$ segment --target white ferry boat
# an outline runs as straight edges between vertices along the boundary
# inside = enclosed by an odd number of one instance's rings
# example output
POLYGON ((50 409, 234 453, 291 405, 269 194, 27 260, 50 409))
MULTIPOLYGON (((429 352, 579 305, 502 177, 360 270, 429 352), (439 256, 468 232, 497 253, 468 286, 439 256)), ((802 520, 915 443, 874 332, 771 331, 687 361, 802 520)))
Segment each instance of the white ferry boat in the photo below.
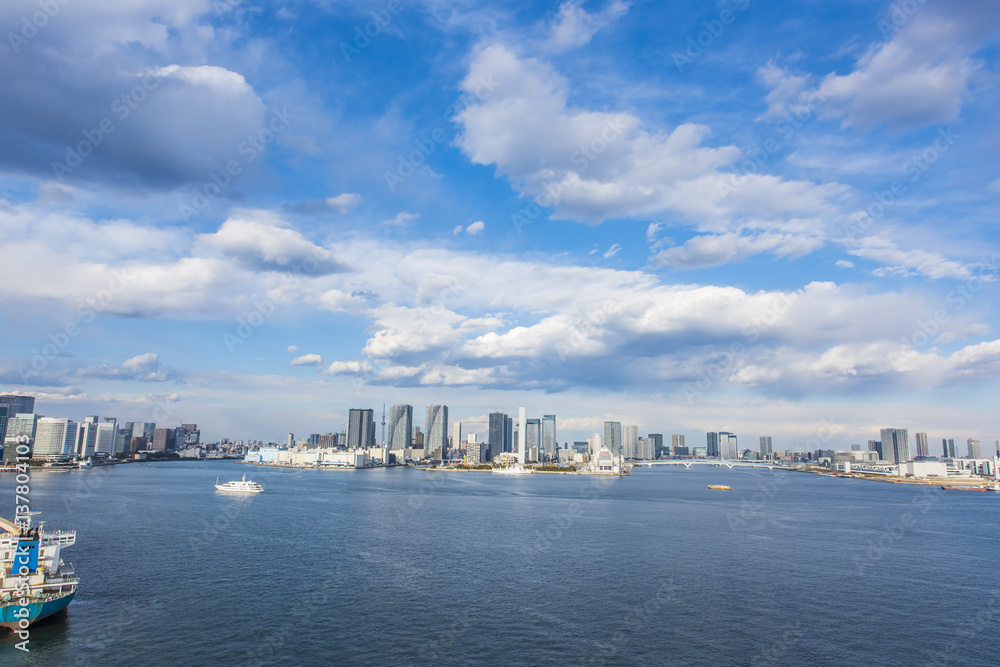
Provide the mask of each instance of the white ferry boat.
POLYGON ((246 480, 246 475, 243 475, 242 480, 238 481, 230 481, 223 484, 218 483, 218 477, 215 486, 217 491, 233 493, 250 494, 259 493, 263 491, 263 487, 259 484, 255 482, 246 480))
POLYGON ((32 623, 65 609, 75 595, 79 581, 75 576, 72 565, 64 562, 60 557, 61 549, 75 543, 76 531, 44 531, 42 523, 36 528, 31 528, 31 511, 25 523, 18 525, 0 517, 0 624, 12 630, 22 630, 32 623))

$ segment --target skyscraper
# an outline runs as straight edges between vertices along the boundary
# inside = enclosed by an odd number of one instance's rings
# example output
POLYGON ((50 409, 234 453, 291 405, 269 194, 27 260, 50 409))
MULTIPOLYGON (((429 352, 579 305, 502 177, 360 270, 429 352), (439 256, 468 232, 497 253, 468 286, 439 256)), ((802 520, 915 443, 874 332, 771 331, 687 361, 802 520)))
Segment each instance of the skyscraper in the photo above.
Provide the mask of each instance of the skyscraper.
POLYGON ((411 448, 411 440, 413 413, 412 405, 406 404, 398 404, 390 406, 388 445, 389 451, 398 451, 411 448))
POLYGON ((735 460, 739 459, 738 441, 736 435, 730 432, 719 432, 718 437, 719 457, 725 460, 735 460))
POLYGON ((520 440, 518 444, 518 462, 523 466, 527 461, 526 433, 527 429, 526 424, 526 414, 524 406, 519 406, 518 413, 518 435, 520 440))
POLYGON ((708 432, 706 437, 707 445, 706 456, 710 458, 720 458, 719 434, 714 432, 708 432))
POLYGON ((927 434, 925 433, 915 433, 916 443, 916 453, 917 457, 929 457, 929 452, 927 434))
POLYGON ((769 436, 760 436, 760 454, 762 458, 768 458, 772 453, 772 438, 769 436))
POLYGON ((456 452, 461 449, 462 437, 462 424, 459 420, 452 423, 452 441, 451 446, 456 452))
POLYGON ((78 424, 72 420, 64 418, 47 418, 43 417, 38 420, 36 431, 35 442, 32 454, 32 459, 46 459, 50 460, 70 457, 73 453, 77 434, 78 424))
POLYGON ((615 457, 622 455, 622 426, 620 422, 614 421, 605 421, 604 425, 603 446, 607 448, 611 453, 615 457))
MULTIPOLYGON (((27 439, 24 443, 29 446, 29 452, 34 442, 39 415, 19 413, 15 415, 8 415, 3 457, 3 461, 16 461, 18 456, 25 456, 24 452, 18 455, 17 448, 19 439, 27 439)), ((0 410, 5 410, 7 406, 1 406, 0 410)))
POLYGON ((507 427, 507 423, 510 418, 506 414, 499 412, 489 413, 489 419, 488 436, 487 440, 488 448, 487 456, 489 460, 496 458, 499 454, 510 450, 510 442, 507 427))
POLYGON ((77 438, 74 450, 75 456, 82 459, 94 457, 97 435, 98 416, 87 416, 82 423, 79 424, 77 432, 77 438))
POLYGON ((975 459, 981 459, 982 457, 981 440, 969 438, 967 441, 968 451, 968 458, 975 459))
POLYGON ((11 395, 0 395, 0 446, 2 446, 6 439, 6 434, 9 421, 15 418, 17 414, 30 414, 34 412, 34 402, 35 398, 31 396, 11 395))
POLYGON ((671 439, 671 452, 676 455, 678 447, 685 448, 685 434, 672 434, 671 439))
POLYGON ((103 454, 110 457, 117 453, 116 447, 117 441, 117 422, 116 418, 104 418, 106 419, 96 425, 96 434, 94 446, 94 450, 95 454, 103 454))
POLYGON ((943 456, 946 458, 957 458, 957 453, 955 444, 953 439, 942 439, 943 451, 943 456))
POLYGON ((882 428, 881 433, 882 452, 881 455, 882 460, 892 463, 897 463, 906 462, 912 460, 909 450, 907 429, 889 428, 882 428))
POLYGON ((375 440, 374 409, 349 409, 349 415, 347 437, 347 445, 348 449, 365 449, 375 447, 375 440))
POLYGON ((537 418, 530 418, 526 420, 526 453, 528 460, 541 461, 541 456, 540 446, 541 444, 541 419, 537 418))
POLYGON ((558 455, 558 443, 556 435, 556 419, 555 415, 544 415, 542 419, 542 439, 541 446, 546 458, 555 459, 558 455))
POLYGON ((636 458, 638 455, 638 426, 634 425, 627 425, 623 427, 622 444, 623 455, 627 458, 636 458))
POLYGON ((425 443, 424 448, 426 457, 444 459, 447 455, 448 417, 448 407, 443 405, 428 405, 426 409, 425 430, 425 443))
POLYGON ((655 458, 659 458, 664 454, 663 435, 656 433, 649 433, 646 438, 652 442, 653 456, 655 458))

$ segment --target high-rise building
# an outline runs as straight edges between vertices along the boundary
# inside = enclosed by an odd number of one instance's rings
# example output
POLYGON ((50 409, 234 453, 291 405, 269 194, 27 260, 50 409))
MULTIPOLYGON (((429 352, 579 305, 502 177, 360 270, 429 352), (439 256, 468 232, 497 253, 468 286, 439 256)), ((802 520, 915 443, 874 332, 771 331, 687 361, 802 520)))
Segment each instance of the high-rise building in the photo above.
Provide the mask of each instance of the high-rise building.
POLYGON ((868 440, 868 451, 872 451, 881 452, 881 445, 880 441, 874 440, 868 440))
POLYGON ((665 454, 663 442, 663 435, 658 433, 647 434, 647 439, 652 441, 653 457, 657 459, 665 454))
POLYGON ((672 434, 671 439, 671 453, 677 456, 677 448, 679 447, 683 448, 686 447, 684 434, 672 434))
POLYGON ((498 412, 489 413, 488 442, 488 450, 487 455, 490 460, 494 459, 501 453, 510 451, 510 442, 507 436, 507 421, 509 418, 506 414, 498 412))
POLYGON ((908 433, 907 429, 890 428, 883 428, 881 431, 881 439, 882 447, 881 460, 891 463, 900 463, 912 460, 909 449, 908 440, 908 433))
POLYGON ((955 444, 953 439, 942 439, 943 451, 943 458, 957 458, 957 452, 955 444))
POLYGON ((623 443, 622 426, 620 422, 614 421, 605 421, 604 425, 603 446, 607 448, 611 453, 613 457, 621 456, 623 451, 623 443))
POLYGON ((74 455, 81 459, 94 457, 95 452, 98 420, 98 416, 87 416, 82 423, 78 426, 76 443, 74 449, 74 455))
POLYGON ((103 454, 108 457, 114 456, 118 450, 116 449, 118 432, 116 418, 105 418, 105 420, 96 425, 96 434, 94 446, 94 454, 103 454))
POLYGON ((518 462, 523 466, 527 461, 526 433, 527 429, 526 422, 526 411, 524 406, 519 406, 518 411, 518 425, 516 441, 518 446, 517 452, 518 454, 518 462))
POLYGON ((462 424, 459 420, 452 422, 452 441, 451 446, 456 452, 461 449, 463 439, 462 436, 462 424))
POLYGON ((591 459, 592 460, 603 447, 603 436, 599 433, 595 433, 587 439, 588 447, 588 454, 591 459))
POLYGON ((622 435, 622 453, 625 458, 636 458, 638 455, 638 426, 634 425, 624 425, 622 435))
POLYGON ((432 458, 443 458, 447 457, 448 409, 445 405, 427 405, 426 410, 424 456, 432 458))
POLYGON ((151 449, 155 451, 164 452, 176 450, 176 429, 170 428, 155 428, 153 432, 153 438, 151 444, 151 449))
MULTIPOLYGON (((32 413, 19 413, 7 418, 6 431, 3 459, 5 461, 16 461, 18 456, 30 456, 30 450, 34 442, 39 416, 32 413), (29 449, 27 454, 17 452, 17 446, 22 443, 28 445, 29 449)), ((7 409, 4 405, 1 409, 7 409)))
POLYGON ((719 442, 719 433, 708 432, 706 436, 707 445, 706 450, 706 456, 710 458, 719 458, 721 453, 719 442))
POLYGON ((541 448, 546 458, 554 460, 558 457, 558 443, 556 433, 556 419, 555 415, 543 415, 541 425, 541 448))
POLYGON ((861 451, 861 445, 859 444, 852 444, 851 447, 851 451, 861 451))
POLYGON ((759 452, 762 458, 769 458, 773 451, 772 446, 772 437, 768 436, 760 436, 759 440, 760 444, 759 452))
POLYGON ((374 413, 373 409, 349 409, 349 415, 347 435, 347 445, 348 449, 366 449, 375 447, 375 436, 374 413))
POLYGON ((72 420, 65 418, 47 418, 43 417, 38 420, 32 458, 52 460, 72 457, 77 439, 78 424, 72 420))
POLYGON ((192 445, 200 445, 200 431, 198 428, 197 424, 181 424, 182 427, 185 433, 184 444, 189 446, 192 445))
POLYGON ((730 432, 719 432, 718 437, 719 457, 725 460, 739 460, 739 452, 737 436, 730 432))
POLYGON ((537 418, 530 418, 526 420, 526 454, 529 460, 539 461, 541 454, 540 450, 541 440, 541 419, 537 418))
POLYGON ((929 457, 928 438, 927 433, 915 433, 916 443, 916 453, 917 457, 929 457))
POLYGON ((35 397, 9 394, 0 395, 0 445, 6 442, 6 431, 9 420, 14 418, 18 414, 32 414, 34 411, 34 405, 35 397))
POLYGON ((968 458, 973 459, 979 459, 983 458, 981 444, 980 440, 970 438, 967 440, 968 452, 968 458))
POLYGON ((388 449, 393 452, 412 448, 413 408, 410 404, 398 404, 390 406, 388 444, 388 449))

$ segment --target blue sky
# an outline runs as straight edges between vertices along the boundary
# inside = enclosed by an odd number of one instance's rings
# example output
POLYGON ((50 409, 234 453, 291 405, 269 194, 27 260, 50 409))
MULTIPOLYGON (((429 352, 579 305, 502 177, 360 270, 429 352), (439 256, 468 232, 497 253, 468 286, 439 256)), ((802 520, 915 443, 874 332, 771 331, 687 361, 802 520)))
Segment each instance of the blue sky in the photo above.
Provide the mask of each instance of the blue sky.
POLYGON ((797 449, 813 437, 837 447, 874 438, 884 425, 942 437, 996 439, 1000 340, 997 336, 999 137, 997 121, 1000 8, 992 2, 650 3, 299 2, 164 0, 41 5, 19 0, 0 6, 0 263, 6 274, 0 300, 0 390, 33 393, 46 415, 201 423, 206 437, 263 438, 341 430, 349 407, 443 403, 474 432, 493 409, 558 415, 561 441, 585 438, 609 418, 640 425, 640 432, 684 433, 696 442, 707 429, 773 437, 777 449, 797 449))

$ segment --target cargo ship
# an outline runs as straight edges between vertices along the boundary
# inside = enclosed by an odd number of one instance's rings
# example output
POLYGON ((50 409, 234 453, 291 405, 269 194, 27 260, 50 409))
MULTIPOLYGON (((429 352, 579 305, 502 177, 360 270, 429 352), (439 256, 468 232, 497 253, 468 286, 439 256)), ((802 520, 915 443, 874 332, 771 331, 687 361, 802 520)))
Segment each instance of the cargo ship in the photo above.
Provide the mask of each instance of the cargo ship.
POLYGON ((43 531, 44 523, 35 528, 31 526, 31 512, 23 523, 16 524, 0 517, 0 624, 12 630, 23 630, 33 623, 65 609, 74 597, 78 584, 72 565, 62 561, 60 557, 62 548, 75 544, 76 531, 43 531))

